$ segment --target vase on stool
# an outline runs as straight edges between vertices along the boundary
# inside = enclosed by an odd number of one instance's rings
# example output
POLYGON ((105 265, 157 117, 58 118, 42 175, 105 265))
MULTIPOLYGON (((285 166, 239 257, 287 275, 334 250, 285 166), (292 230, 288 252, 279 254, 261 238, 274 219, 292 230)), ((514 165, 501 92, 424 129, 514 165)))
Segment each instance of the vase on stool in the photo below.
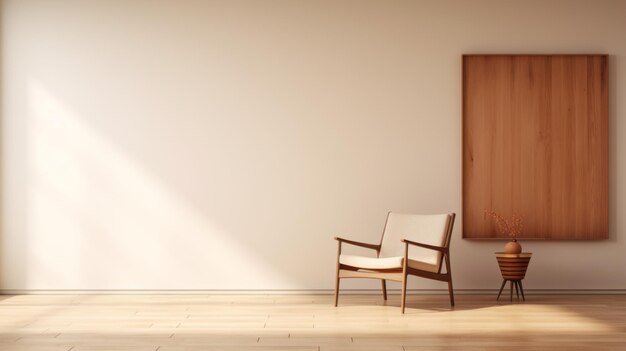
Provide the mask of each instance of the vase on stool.
POLYGON ((519 234, 521 234, 523 226, 522 222, 522 218, 518 213, 514 213, 510 219, 504 217, 493 211, 485 210, 485 215, 492 217, 495 221, 499 232, 503 235, 508 235, 512 240, 506 244, 504 248, 504 253, 509 254, 519 254, 522 252, 522 248, 516 239, 519 234))
POLYGON ((522 248, 520 244, 518 243, 516 239, 512 239, 511 241, 506 244, 505 243, 504 252, 508 254, 518 254, 522 252, 522 248))

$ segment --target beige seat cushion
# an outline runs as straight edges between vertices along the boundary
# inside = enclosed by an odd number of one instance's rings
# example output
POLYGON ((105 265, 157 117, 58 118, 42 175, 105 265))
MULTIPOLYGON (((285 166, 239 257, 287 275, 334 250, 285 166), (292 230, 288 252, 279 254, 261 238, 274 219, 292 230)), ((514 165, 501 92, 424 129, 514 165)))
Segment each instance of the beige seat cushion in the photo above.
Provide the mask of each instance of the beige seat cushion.
MULTIPOLYGON (((403 262, 403 257, 392 257, 382 258, 348 255, 341 254, 339 259, 340 263, 346 265, 357 268, 368 269, 389 269, 402 268, 403 262)), ((409 259, 407 265, 412 268, 430 272, 437 273, 439 269, 438 265, 431 264, 423 262, 417 260, 409 259)))
POLYGON ((407 266, 416 269, 430 272, 437 273, 439 272, 439 265, 431 264, 419 261, 418 260, 408 259, 408 261, 407 266))
POLYGON ((346 255, 342 254, 339 259, 339 263, 353 267, 367 269, 387 269, 402 268, 403 262, 403 257, 389 257, 385 258, 367 257, 362 256, 346 255))

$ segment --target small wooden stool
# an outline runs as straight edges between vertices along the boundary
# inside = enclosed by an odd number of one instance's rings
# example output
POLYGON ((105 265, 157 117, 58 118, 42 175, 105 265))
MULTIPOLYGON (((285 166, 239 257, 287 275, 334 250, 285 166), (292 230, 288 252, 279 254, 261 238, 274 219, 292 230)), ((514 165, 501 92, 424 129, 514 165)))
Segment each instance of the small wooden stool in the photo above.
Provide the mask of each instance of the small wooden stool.
POLYGON ((507 281, 510 281, 510 300, 513 301, 513 285, 515 288, 518 300, 521 291, 522 298, 525 302, 525 298, 522 284, 522 280, 524 279, 532 253, 508 254, 500 252, 496 252, 495 254, 500 268, 503 279, 503 281, 497 297, 498 301, 507 281))

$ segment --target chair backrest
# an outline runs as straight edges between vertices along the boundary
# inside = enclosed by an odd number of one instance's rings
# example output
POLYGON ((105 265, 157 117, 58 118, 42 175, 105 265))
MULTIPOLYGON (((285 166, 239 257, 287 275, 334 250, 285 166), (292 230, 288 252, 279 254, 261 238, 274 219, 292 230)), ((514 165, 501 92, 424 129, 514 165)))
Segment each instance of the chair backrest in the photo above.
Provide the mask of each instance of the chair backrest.
MULTIPOLYGON (((383 233, 379 257, 388 257, 403 256, 405 244, 401 242, 401 238, 425 244, 445 247, 449 245, 452 226, 453 215, 449 214, 422 215, 404 214, 389 212, 383 233)), ((412 246, 409 250, 409 258, 431 264, 441 267, 442 254, 436 251, 412 246)))

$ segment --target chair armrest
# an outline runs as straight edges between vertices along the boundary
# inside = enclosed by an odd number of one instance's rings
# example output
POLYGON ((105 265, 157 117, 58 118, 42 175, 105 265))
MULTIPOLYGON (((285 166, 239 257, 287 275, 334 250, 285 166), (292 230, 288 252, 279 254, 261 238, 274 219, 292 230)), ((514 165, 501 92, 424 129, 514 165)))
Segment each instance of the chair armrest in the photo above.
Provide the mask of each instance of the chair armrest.
POLYGON ((445 253, 448 251, 448 248, 446 247, 435 246, 416 242, 405 239, 401 239, 401 241, 408 245, 412 245, 420 247, 437 251, 445 253))
POLYGON ((333 238, 341 243, 344 243, 352 245, 366 248, 371 249, 378 251, 380 250, 380 244, 370 244, 346 239, 338 237, 333 238))

